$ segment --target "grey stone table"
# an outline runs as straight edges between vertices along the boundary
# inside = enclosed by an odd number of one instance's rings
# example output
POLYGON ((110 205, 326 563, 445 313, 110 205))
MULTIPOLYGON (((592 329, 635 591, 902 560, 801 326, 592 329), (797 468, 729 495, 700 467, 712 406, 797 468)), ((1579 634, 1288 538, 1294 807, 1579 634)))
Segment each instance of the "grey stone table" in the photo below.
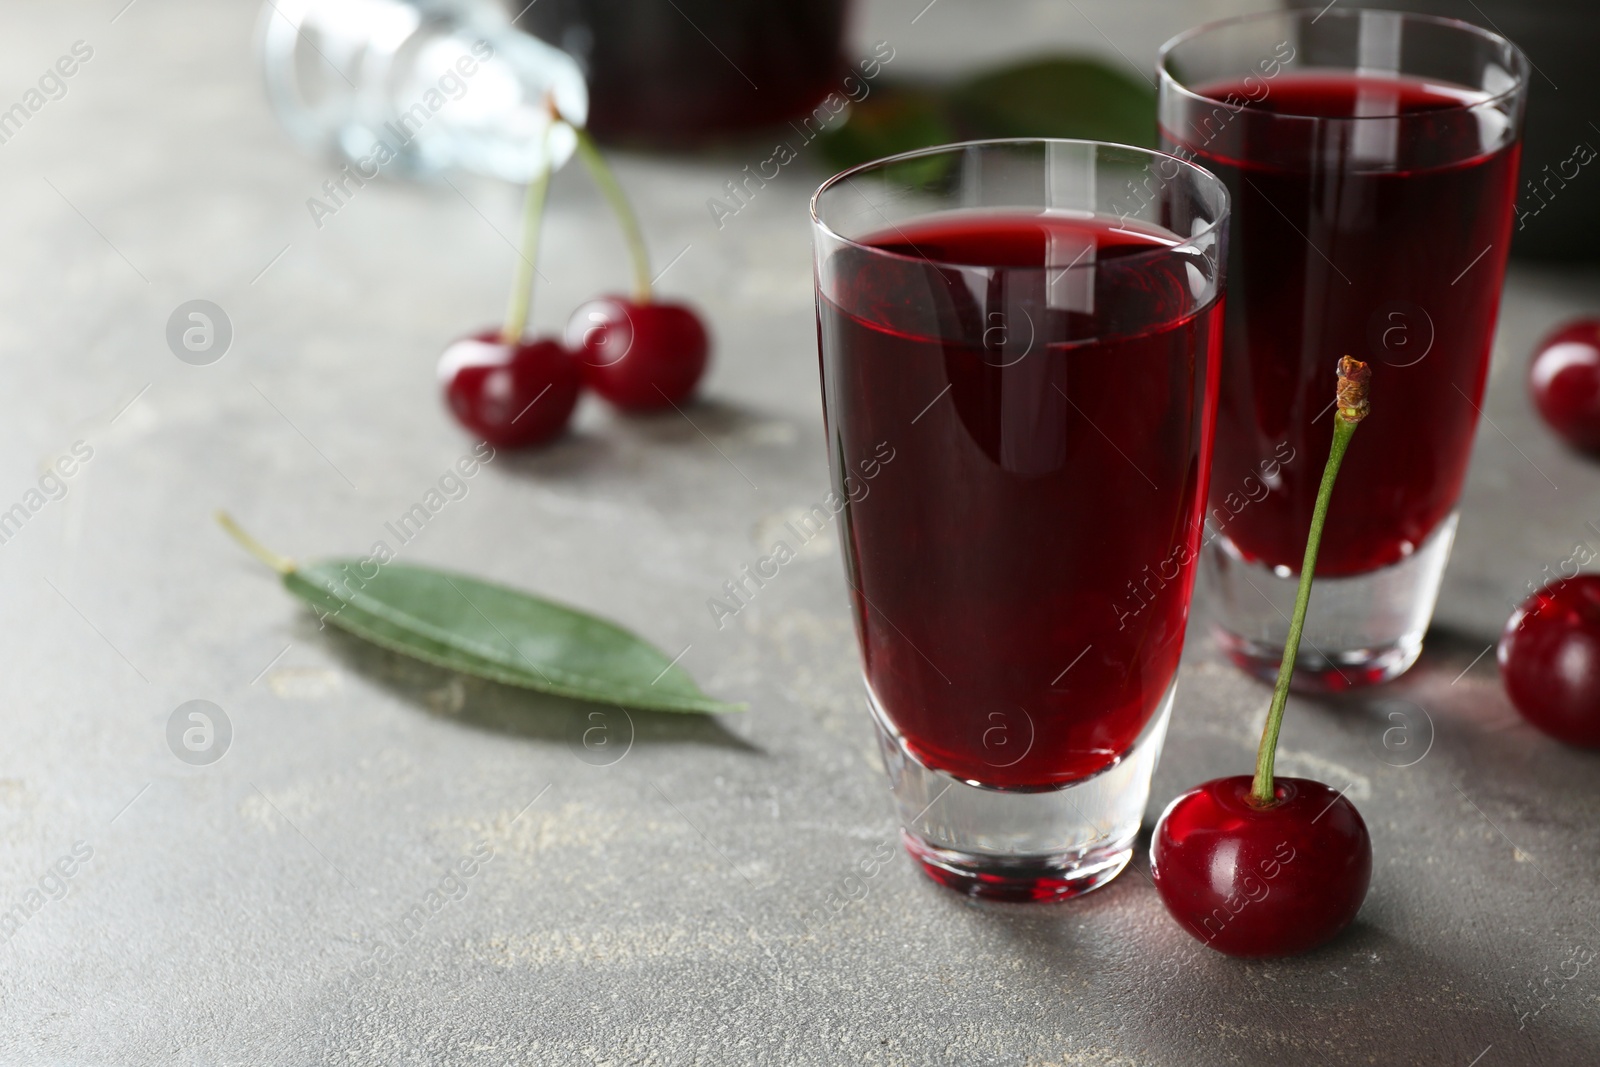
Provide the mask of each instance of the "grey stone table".
MULTIPOLYGON (((1139 864, 1102 891, 1062 907, 979 906, 935 887, 901 857, 861 697, 836 545, 822 537, 721 629, 705 602, 770 542, 770 531, 826 492, 803 201, 818 172, 803 158, 718 230, 704 204, 750 157, 621 161, 646 221, 666 288, 701 303, 716 326, 719 358, 702 400, 683 414, 624 421, 589 403, 570 438, 543 452, 496 457, 402 549, 402 558, 473 570, 617 617, 671 651, 713 693, 750 702, 749 713, 712 720, 637 714, 629 721, 419 667, 324 631, 211 524, 221 505, 289 555, 365 551, 472 447, 441 412, 431 367, 445 340, 500 315, 518 194, 492 182, 369 186, 317 229, 305 209, 329 169, 292 151, 266 111, 248 58, 254 3, 11 0, 0 39, 0 107, 82 40, 94 54, 0 149, 0 511, 24 506, 0 548, 0 1063, 13 1064, 1388 1064, 1600 1063, 1596 950, 1600 761, 1537 736, 1506 705, 1488 648, 1520 590, 1600 536, 1600 468, 1566 454, 1534 421, 1521 386, 1528 347, 1551 322, 1600 307, 1596 274, 1517 268, 1511 280, 1455 558, 1425 659, 1405 680, 1356 702, 1291 704, 1281 766, 1349 789, 1370 822, 1377 857, 1371 894, 1355 928, 1327 949, 1289 962, 1247 964, 1209 954, 1165 917, 1139 864), (163 339, 173 309, 197 297, 219 303, 234 327, 230 351, 210 367, 179 363, 163 339), (231 724, 220 761, 194 766, 174 756, 168 721, 190 699, 215 702, 231 724), (1398 709, 1417 733, 1384 742, 1398 709), (871 879, 848 880, 865 860, 888 855, 871 879), (616 747, 583 747, 597 725, 616 747)), ((1190 783, 1248 767, 1267 693, 1222 664, 1197 623, 1151 810, 1190 783)), ((626 283, 621 247, 599 201, 574 170, 557 178, 536 321, 554 328, 582 298, 626 283)), ((1146 19, 1133 5, 1009 3, 1011 40, 1103 43, 1125 29, 1137 60, 1196 6, 1146 19)), ((908 61, 936 65, 982 17, 951 0, 910 21, 922 3, 871 6, 864 32, 902 41, 908 61)))

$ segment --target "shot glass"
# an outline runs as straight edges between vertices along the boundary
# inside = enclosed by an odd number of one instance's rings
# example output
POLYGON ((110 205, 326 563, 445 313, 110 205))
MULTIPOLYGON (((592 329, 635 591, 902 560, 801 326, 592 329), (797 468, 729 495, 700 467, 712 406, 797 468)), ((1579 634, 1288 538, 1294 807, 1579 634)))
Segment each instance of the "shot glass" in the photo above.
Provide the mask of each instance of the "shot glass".
POLYGON ((1202 538, 1218 376, 1228 195, 1215 176, 1168 154, 1089 141, 1017 140, 952 144, 865 164, 829 179, 812 200, 822 386, 833 489, 867 692, 908 851, 935 880, 968 894, 1010 900, 1061 900, 1105 884, 1127 864, 1166 729, 1202 538))
POLYGON ((1331 439, 1331 399, 1337 359, 1346 353, 1373 364, 1373 413, 1344 464, 1323 537, 1314 599, 1293 678, 1300 689, 1335 691, 1386 680, 1406 671, 1420 654, 1456 529, 1456 509, 1477 425, 1512 228, 1528 62, 1510 41, 1466 23, 1383 11, 1329 9, 1247 16, 1190 30, 1164 45, 1160 60, 1160 123, 1165 146, 1220 176, 1234 205, 1219 410, 1204 562, 1219 643, 1241 668, 1266 680, 1276 677, 1314 502, 1331 439))

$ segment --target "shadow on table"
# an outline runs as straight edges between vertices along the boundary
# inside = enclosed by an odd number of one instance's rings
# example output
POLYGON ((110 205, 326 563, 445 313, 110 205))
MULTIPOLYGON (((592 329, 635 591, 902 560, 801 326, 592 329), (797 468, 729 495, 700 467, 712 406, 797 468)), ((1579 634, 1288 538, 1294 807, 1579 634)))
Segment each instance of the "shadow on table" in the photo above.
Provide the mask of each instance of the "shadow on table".
POLYGON ((1505 764, 1508 743, 1520 750, 1530 735, 1500 685, 1495 657, 1498 635, 1436 625, 1427 632, 1421 658, 1407 673, 1387 683, 1342 694, 1296 698, 1346 723, 1360 723, 1368 755, 1390 769, 1413 766, 1438 744, 1462 769, 1505 764))
MULTIPOLYGON (((1439 927, 1436 938, 1404 940, 1388 932, 1397 916, 1362 917, 1331 943, 1304 955, 1287 959, 1247 960, 1222 956, 1183 933, 1164 912, 1144 866, 1149 834, 1142 833, 1134 862, 1114 883, 1083 898, 1055 905, 966 903, 985 937, 1005 946, 995 955, 1016 958, 1029 973, 1062 975, 1061 1013, 1081 1012, 1080 995, 1091 1005, 1110 996, 1121 1020, 1118 1047, 1193 1048, 1189 1063, 1225 1062, 1250 1065, 1430 1062, 1467 1065, 1492 1045, 1496 1053, 1482 1063, 1600 1063, 1600 1036, 1587 1021, 1587 993, 1578 982, 1555 997, 1526 980, 1544 977, 1538 957, 1486 971, 1460 958, 1477 939, 1469 926, 1439 927)), ((1417 899, 1401 905, 1434 912, 1438 905, 1417 899)), ((1428 927, 1414 916, 1403 924, 1414 930, 1428 927)))
POLYGON ((1319 694, 1295 693, 1295 702, 1347 723, 1366 719, 1372 757, 1392 768, 1404 766, 1405 748, 1417 738, 1431 742, 1435 729, 1455 735, 1458 744, 1470 744, 1480 734, 1499 732, 1517 719, 1499 688, 1495 658, 1498 636, 1437 624, 1428 630, 1420 658, 1405 674, 1386 683, 1339 692, 1319 694))
MULTIPOLYGON (((1552 949, 1537 937, 1549 920, 1541 911, 1484 902, 1484 888, 1427 863, 1465 846, 1461 830, 1443 815, 1456 808, 1457 781, 1476 793, 1481 769, 1540 783, 1550 805, 1593 788, 1588 755, 1558 748, 1529 731, 1510 707, 1494 673, 1494 635, 1439 625, 1429 631, 1422 660, 1400 680, 1355 693, 1298 701, 1334 722, 1345 737, 1344 761, 1360 758, 1349 739, 1368 745, 1372 775, 1391 775, 1363 812, 1388 839, 1388 851, 1376 855, 1375 888, 1357 922, 1326 946, 1291 959, 1251 961, 1223 957, 1181 931, 1165 912, 1147 875, 1151 824, 1142 826, 1131 865, 1114 883, 1082 899, 1055 905, 967 905, 978 927, 1033 973, 1062 975, 1063 1012, 1112 996, 1124 1021, 1117 1049, 1192 1047, 1200 1034, 1211 1037, 1188 1062, 1301 1063, 1600 1063, 1600 1031, 1592 1023, 1590 973, 1566 977, 1572 949, 1552 949), (1408 865, 1434 872, 1425 877, 1404 872, 1408 865)), ((1560 919, 1574 920, 1561 892, 1544 893, 1541 877, 1525 869, 1520 876, 1560 919)), ((1466 833, 1493 831, 1470 824, 1466 833)))
MULTIPOLYGON (((1496 674, 1495 647, 1500 636, 1436 623, 1427 630, 1419 659, 1408 671, 1397 678, 1378 685, 1355 688, 1344 692, 1314 693, 1294 692, 1294 700, 1335 711, 1365 704, 1378 703, 1441 680, 1450 685, 1465 678, 1488 678, 1496 674)), ((1272 686, 1262 681, 1262 690, 1270 695, 1272 686)))
POLYGON ((1454 679, 1470 671, 1472 676, 1494 673, 1495 667, 1495 646, 1499 639, 1499 633, 1487 634, 1435 623, 1426 633, 1422 655, 1409 673, 1435 671, 1454 679))
POLYGON ((515 473, 557 479, 579 478, 629 463, 629 453, 662 449, 703 450, 719 463, 715 449, 731 463, 737 460, 729 456, 745 450, 749 445, 771 444, 764 436, 779 426, 790 441, 795 433, 793 425, 752 408, 709 397, 651 412, 625 414, 612 410, 603 425, 577 428, 544 447, 521 450, 502 450, 495 459, 495 466, 515 473))
POLYGON ((321 637, 341 664, 409 704, 433 716, 454 720, 470 727, 537 741, 565 743, 580 760, 596 766, 614 762, 636 745, 667 744, 696 744, 763 754, 762 750, 726 728, 717 716, 640 710, 576 700, 506 685, 447 670, 384 649, 342 631, 329 628, 321 637))

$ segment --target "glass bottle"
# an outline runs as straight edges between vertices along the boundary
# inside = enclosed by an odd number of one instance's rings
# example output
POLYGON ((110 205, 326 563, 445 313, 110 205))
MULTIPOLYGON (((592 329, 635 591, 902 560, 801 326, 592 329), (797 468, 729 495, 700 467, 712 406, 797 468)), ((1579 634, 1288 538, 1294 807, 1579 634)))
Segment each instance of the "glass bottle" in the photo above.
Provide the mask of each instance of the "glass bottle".
POLYGON ((497 3, 469 0, 268 0, 262 11, 260 40, 268 99, 289 133, 309 150, 348 160, 365 179, 382 172, 419 176, 455 167, 520 183, 532 177, 545 150, 559 167, 575 149, 575 134, 565 122, 552 125, 551 104, 567 121, 581 125, 587 121, 589 93, 580 68, 567 53, 516 29, 497 3))

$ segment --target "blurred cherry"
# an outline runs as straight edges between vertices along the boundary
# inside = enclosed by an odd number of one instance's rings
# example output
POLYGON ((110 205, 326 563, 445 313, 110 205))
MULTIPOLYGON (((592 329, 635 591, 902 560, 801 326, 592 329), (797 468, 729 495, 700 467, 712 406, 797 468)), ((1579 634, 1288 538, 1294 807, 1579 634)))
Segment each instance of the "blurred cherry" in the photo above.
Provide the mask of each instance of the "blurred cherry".
POLYGON ((454 342, 442 355, 437 370, 449 407, 459 423, 497 447, 519 447, 542 443, 560 434, 568 424, 579 397, 582 375, 577 357, 554 338, 534 339, 508 345, 496 328, 454 342))
POLYGON ((1547 336, 1536 349, 1529 369, 1529 387, 1538 411, 1547 423, 1572 446, 1585 451, 1600 452, 1600 320, 1584 319, 1569 323, 1547 336))
POLYGON ((1550 583, 1523 602, 1511 616, 1501 636, 1497 654, 1503 682, 1514 707, 1533 725, 1553 737, 1575 746, 1600 748, 1600 575, 1586 574, 1550 583))
POLYGON ((568 321, 566 344, 582 356, 584 381, 599 395, 624 410, 650 410, 680 404, 689 398, 708 366, 709 336, 698 315, 685 304, 652 301, 642 302, 609 295, 583 304, 568 321))

